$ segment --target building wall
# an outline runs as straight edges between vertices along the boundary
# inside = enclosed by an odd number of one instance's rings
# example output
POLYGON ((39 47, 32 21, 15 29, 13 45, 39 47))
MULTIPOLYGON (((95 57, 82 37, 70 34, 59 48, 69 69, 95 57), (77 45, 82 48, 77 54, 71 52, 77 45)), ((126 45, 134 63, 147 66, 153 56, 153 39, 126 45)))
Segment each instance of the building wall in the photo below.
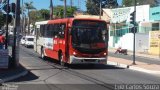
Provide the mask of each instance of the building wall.
POLYGON ((149 13, 150 17, 149 19, 151 20, 149 21, 160 21, 160 6, 158 7, 156 7, 150 8, 150 15, 149 13))
MULTIPOLYGON (((134 7, 126 7, 122 8, 110 9, 103 9, 103 14, 105 14, 111 18, 111 21, 109 22, 114 23, 120 23, 125 21, 128 22, 130 21, 130 14, 134 11, 134 7)), ((142 6, 137 6, 136 9, 136 22, 145 21, 149 21, 149 14, 150 6, 148 5, 140 5, 142 6)))
POLYGON ((152 30, 152 23, 150 22, 140 22, 139 25, 139 32, 142 33, 150 33, 148 32, 152 30))
MULTIPOLYGON (((135 44, 135 48, 137 52, 143 52, 149 49, 149 35, 148 34, 144 34, 136 33, 135 38, 136 43, 135 44)), ((126 34, 119 38, 121 39, 117 42, 119 43, 116 43, 115 47, 118 48, 118 47, 122 47, 122 49, 126 49, 132 51, 133 51, 133 33, 128 33, 126 34)))
POLYGON ((149 47, 150 45, 149 49, 149 53, 152 54, 159 55, 160 53, 160 31, 150 31, 149 36, 149 47))

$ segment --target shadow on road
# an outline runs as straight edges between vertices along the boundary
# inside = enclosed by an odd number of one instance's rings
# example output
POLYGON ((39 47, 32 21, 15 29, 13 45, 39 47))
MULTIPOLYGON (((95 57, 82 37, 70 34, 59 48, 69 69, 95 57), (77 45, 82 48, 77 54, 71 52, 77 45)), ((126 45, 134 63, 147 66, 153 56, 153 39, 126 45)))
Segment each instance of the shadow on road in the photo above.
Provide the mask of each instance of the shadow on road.
POLYGON ((85 70, 89 69, 90 70, 94 70, 109 69, 126 69, 124 68, 117 67, 113 65, 98 64, 66 64, 65 66, 61 66, 59 63, 59 61, 49 58, 48 58, 43 62, 46 62, 50 65, 54 67, 58 67, 58 69, 74 69, 85 70))
POLYGON ((69 65, 69 68, 73 69, 86 70, 87 69, 92 70, 96 70, 109 69, 125 69, 123 68, 122 68, 111 65, 97 64, 92 64, 86 65, 88 64, 85 65, 80 64, 76 65, 69 65))
POLYGON ((39 77, 34 74, 33 73, 29 71, 27 75, 24 76, 19 78, 9 82, 21 82, 28 81, 26 82, 38 79, 39 77))

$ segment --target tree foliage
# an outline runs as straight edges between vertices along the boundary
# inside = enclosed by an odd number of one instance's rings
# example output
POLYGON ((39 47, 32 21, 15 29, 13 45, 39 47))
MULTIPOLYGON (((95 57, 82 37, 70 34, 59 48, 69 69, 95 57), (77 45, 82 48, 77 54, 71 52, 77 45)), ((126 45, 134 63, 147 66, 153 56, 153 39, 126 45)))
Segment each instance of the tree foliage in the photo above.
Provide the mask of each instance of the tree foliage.
MULTIPOLYGON (((49 20, 50 16, 50 11, 47 9, 43 9, 39 10, 33 10, 29 12, 30 20, 31 23, 33 24, 38 21, 40 21, 49 20)), ((64 9, 63 6, 56 6, 55 8, 54 6, 53 13, 54 17, 57 18, 63 18, 63 13, 64 9)), ((73 16, 74 12, 78 9, 75 7, 71 7, 67 6, 67 17, 72 16, 73 16)))
POLYGON ((33 2, 31 1, 32 2, 28 2, 24 3, 26 9, 37 9, 33 6, 33 2))
MULTIPOLYGON (((95 15, 98 15, 100 11, 100 0, 87 0, 86 5, 87 9, 87 13, 95 15)), ((102 8, 114 8, 118 7, 118 5, 117 0, 101 0, 102 2, 102 8)))
MULTIPOLYGON (((55 16, 55 17, 59 18, 63 18, 64 7, 62 6, 57 6, 55 7, 54 8, 53 12, 55 16)), ((72 16, 73 16, 74 12, 78 9, 75 7, 71 7, 67 6, 66 8, 67 12, 66 11, 67 16, 66 14, 67 17, 72 16)))
POLYGON ((35 22, 39 20, 44 20, 40 17, 42 17, 39 11, 34 10, 29 12, 30 16, 30 23, 34 24, 35 22))
POLYGON ((39 10, 40 15, 41 13, 41 18, 44 20, 48 20, 50 17, 50 11, 46 9, 43 9, 39 10))
MULTIPOLYGON (((159 0, 136 0, 137 1, 137 5, 145 5, 149 4, 151 7, 154 6, 158 6, 159 2, 158 4, 159 0)), ((130 6, 134 6, 134 2, 135 0, 123 0, 122 3, 122 5, 129 7, 130 6)))
POLYGON ((133 2, 132 4, 133 0, 123 0, 122 2, 122 6, 123 5, 126 7, 132 6, 133 2))

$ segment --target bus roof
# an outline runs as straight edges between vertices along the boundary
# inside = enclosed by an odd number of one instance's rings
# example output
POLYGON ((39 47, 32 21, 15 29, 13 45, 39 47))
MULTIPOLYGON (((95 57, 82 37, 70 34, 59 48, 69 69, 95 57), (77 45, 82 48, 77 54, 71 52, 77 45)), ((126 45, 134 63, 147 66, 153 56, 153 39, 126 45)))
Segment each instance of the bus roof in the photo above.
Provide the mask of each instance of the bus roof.
POLYGON ((47 21, 39 21, 41 22, 36 22, 35 25, 39 25, 46 24, 49 22, 47 21))
MULTIPOLYGON (((107 22, 104 20, 91 18, 63 18, 61 19, 56 19, 44 21, 36 22, 35 25, 49 24, 56 23, 63 23, 68 22, 68 20, 71 22, 75 20, 94 20, 99 21, 103 21, 107 22)), ((107 23, 109 23, 108 21, 107 23)))

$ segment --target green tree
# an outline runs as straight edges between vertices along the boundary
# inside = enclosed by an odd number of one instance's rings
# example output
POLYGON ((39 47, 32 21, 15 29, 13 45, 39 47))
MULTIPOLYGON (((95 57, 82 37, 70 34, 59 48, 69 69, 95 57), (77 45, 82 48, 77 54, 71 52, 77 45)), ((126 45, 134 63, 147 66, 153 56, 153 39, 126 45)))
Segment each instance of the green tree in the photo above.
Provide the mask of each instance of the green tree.
MULTIPOLYGON (((99 15, 100 9, 100 0, 87 0, 86 5, 87 9, 87 13, 95 15, 99 15)), ((101 0, 102 2, 102 8, 114 8, 118 7, 118 5, 117 0, 101 0)))
POLYGON ((40 13, 43 20, 48 20, 50 17, 50 11, 46 9, 42 9, 38 11, 40 12, 38 13, 40 13))
POLYGON ((28 34, 30 34, 30 14, 29 13, 31 9, 37 9, 33 6, 33 2, 31 1, 32 2, 28 2, 24 3, 26 10, 27 8, 28 14, 28 34))
POLYGON ((54 11, 53 12, 56 18, 63 18, 63 13, 64 9, 63 6, 56 6, 55 8, 54 6, 54 11))
POLYGON ((122 2, 122 6, 123 5, 126 7, 132 6, 133 2, 132 4, 133 0, 123 0, 122 2))
POLYGON ((34 10, 29 12, 30 16, 30 23, 35 24, 36 21, 42 20, 41 15, 42 14, 38 11, 34 10))
MULTIPOLYGON (((137 5, 145 5, 149 4, 151 7, 154 6, 158 6, 159 2, 158 4, 159 0, 136 0, 137 1, 137 5)), ((122 5, 129 7, 130 6, 134 6, 134 2, 135 0, 123 0, 122 3, 122 5)))
MULTIPOLYGON (((55 7, 54 8, 54 12, 53 10, 54 15, 58 18, 63 18, 64 7, 62 6, 57 6, 55 7)), ((72 6, 72 7, 67 6, 66 8, 67 10, 67 15, 66 13, 67 17, 72 16, 73 16, 74 12, 77 11, 77 8, 72 6)))

